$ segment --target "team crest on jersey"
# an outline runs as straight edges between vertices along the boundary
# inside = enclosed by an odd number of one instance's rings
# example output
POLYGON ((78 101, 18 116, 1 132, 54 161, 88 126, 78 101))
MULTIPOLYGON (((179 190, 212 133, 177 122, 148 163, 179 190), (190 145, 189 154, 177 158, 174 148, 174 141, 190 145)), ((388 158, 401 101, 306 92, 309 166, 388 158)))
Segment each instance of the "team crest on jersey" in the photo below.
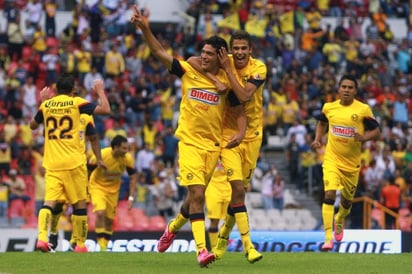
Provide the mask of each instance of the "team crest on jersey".
POLYGON ((259 74, 255 74, 254 76, 253 74, 253 79, 258 80, 263 80, 263 77, 259 74))
POLYGON ((232 169, 228 169, 227 172, 227 176, 230 177, 233 175, 233 170, 232 169))
POLYGON ((336 136, 345 137, 352 137, 354 136, 356 132, 356 128, 351 127, 337 126, 332 126, 332 134, 336 136))
POLYGON ((192 177, 194 177, 192 173, 189 173, 186 175, 186 179, 190 181, 194 178, 192 177))
POLYGON ((218 105, 220 102, 220 96, 217 94, 206 90, 193 88, 189 91, 188 96, 191 100, 192 99, 212 105, 218 105))
POLYGON ((351 117, 352 121, 357 121, 358 119, 358 115, 357 114, 353 114, 351 117))

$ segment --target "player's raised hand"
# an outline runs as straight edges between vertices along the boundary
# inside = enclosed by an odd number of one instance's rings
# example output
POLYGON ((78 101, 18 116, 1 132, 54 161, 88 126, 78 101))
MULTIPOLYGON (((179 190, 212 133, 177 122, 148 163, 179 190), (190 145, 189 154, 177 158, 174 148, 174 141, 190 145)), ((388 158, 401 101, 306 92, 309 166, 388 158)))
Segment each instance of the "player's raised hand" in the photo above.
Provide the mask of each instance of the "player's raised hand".
POLYGON ((104 81, 101 79, 95 79, 93 82, 93 90, 98 93, 104 92, 104 81))
POLYGON ((223 47, 218 51, 218 57, 221 67, 225 70, 229 69, 230 67, 230 60, 228 56, 227 50, 223 47))
POLYGON ((53 90, 48 86, 44 87, 40 92, 40 96, 41 102, 42 102, 49 99, 53 97, 53 90))
POLYGON ((150 12, 148 8, 147 8, 140 10, 137 5, 134 5, 133 9, 133 13, 131 17, 131 22, 135 24, 136 26, 141 28, 142 27, 148 26, 149 22, 148 17, 149 19, 150 12))

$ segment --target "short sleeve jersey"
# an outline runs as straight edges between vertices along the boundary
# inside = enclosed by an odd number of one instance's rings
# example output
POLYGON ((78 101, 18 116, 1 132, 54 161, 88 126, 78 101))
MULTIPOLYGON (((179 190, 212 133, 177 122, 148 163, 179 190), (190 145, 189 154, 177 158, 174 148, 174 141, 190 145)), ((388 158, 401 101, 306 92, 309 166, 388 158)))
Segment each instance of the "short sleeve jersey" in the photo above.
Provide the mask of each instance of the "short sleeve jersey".
MULTIPOLYGON (((220 150, 222 131, 223 115, 227 102, 227 94, 222 94, 218 93, 215 84, 202 74, 194 69, 190 64, 184 61, 179 61, 174 58, 172 66, 171 72, 181 78, 182 82, 182 98, 180 106, 180 114, 178 122, 178 127, 175 134, 178 139, 182 142, 200 148, 213 151, 220 150)), ((220 70, 216 77, 223 83, 230 87, 230 85, 224 70, 220 70)))
MULTIPOLYGON (((101 150, 102 158, 103 162, 107 165, 107 169, 97 168, 92 171, 90 178, 90 185, 94 187, 101 187, 106 191, 110 193, 114 193, 118 192, 120 187, 122 174, 126 171, 130 175, 135 174, 134 160, 130 153, 126 153, 124 157, 118 157, 114 158, 112 155, 112 147, 108 147, 101 150)), ((96 159, 94 154, 89 161, 89 165, 96 165, 96 159)))
POLYGON ((69 170, 77 167, 85 163, 85 148, 84 143, 80 139, 80 132, 85 129, 81 122, 80 115, 83 113, 91 115, 96 107, 96 104, 90 102, 80 97, 73 97, 66 95, 59 95, 45 101, 40 105, 39 109, 34 118, 37 123, 44 123, 44 136, 45 138, 43 166, 49 170, 69 170))
POLYGON ((324 165, 330 164, 335 165, 340 169, 345 171, 352 172, 358 171, 360 167, 361 155, 361 142, 355 141, 354 136, 355 133, 364 134, 365 130, 372 130, 379 126, 373 115, 369 106, 357 100, 356 100, 349 106, 340 105, 340 99, 330 103, 326 103, 323 107, 321 117, 318 119, 325 122, 328 122, 328 141, 325 152, 324 165))
MULTIPOLYGON (((250 58, 248 65, 244 68, 240 70, 235 70, 233 60, 233 56, 229 55, 231 62, 233 71, 238 71, 235 74, 242 87, 245 87, 248 82, 254 84, 257 88, 250 101, 245 103, 244 107, 247 119, 247 128, 244 140, 247 141, 253 140, 257 138, 262 138, 263 116, 263 90, 267 72, 266 65, 258 59, 250 58)), ((231 113, 229 108, 224 118, 224 138, 229 138, 238 131, 236 116, 231 113)))

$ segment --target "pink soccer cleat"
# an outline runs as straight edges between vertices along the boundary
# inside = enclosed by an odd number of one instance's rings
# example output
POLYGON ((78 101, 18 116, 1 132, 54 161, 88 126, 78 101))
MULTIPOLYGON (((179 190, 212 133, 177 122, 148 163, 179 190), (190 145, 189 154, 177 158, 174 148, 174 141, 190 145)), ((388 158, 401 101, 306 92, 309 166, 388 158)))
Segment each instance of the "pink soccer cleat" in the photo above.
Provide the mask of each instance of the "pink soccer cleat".
POLYGON ((42 250, 40 251, 47 253, 45 252, 50 252, 51 250, 51 245, 50 243, 39 240, 37 240, 36 247, 37 250, 42 250))
POLYGON ((169 248, 173 241, 176 236, 176 233, 169 232, 169 225, 167 225, 165 230, 164 232, 158 241, 157 246, 158 252, 162 253, 164 252, 169 248))
POLYGON ((210 253, 206 250, 208 249, 202 249, 198 254, 197 259, 199 264, 202 268, 205 267, 206 267, 215 260, 215 255, 212 253, 210 253))
POLYGON ((337 223, 335 220, 334 227, 334 237, 337 242, 341 242, 343 238, 344 234, 344 223, 337 223))
POLYGON ((333 250, 334 242, 334 241, 332 238, 331 240, 325 241, 326 242, 322 245, 321 250, 324 251, 329 251, 333 250))

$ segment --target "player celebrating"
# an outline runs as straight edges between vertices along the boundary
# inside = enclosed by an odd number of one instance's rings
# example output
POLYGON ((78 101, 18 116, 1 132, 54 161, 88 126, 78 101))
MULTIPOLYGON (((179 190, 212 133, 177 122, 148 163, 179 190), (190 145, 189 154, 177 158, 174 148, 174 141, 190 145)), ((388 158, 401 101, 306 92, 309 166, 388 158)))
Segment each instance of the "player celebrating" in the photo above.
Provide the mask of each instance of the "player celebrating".
POLYGON ((88 164, 89 170, 92 171, 89 182, 89 191, 94 211, 96 215, 95 231, 97 236, 97 242, 100 247, 100 251, 105 251, 112 234, 113 234, 113 221, 117 206, 121 182, 121 177, 125 169, 130 177, 129 184, 129 195, 128 204, 129 210, 133 205, 136 182, 136 171, 134 165, 134 160, 130 152, 127 138, 117 134, 111 141, 111 147, 104 148, 101 152, 103 160, 107 167, 106 169, 97 166, 96 158, 92 156, 88 164))
POLYGON ((358 84, 356 78, 351 75, 345 75, 340 79, 338 89, 339 99, 330 103, 325 103, 317 125, 315 138, 312 144, 312 148, 320 148, 322 138, 328 129, 328 136, 323 165, 324 187, 324 198, 322 208, 322 215, 325 233, 325 241, 321 248, 324 251, 333 250, 334 242, 332 235, 332 224, 334 227, 334 237, 337 242, 342 241, 344 233, 344 219, 350 212, 354 195, 357 187, 359 174, 361 163, 361 149, 362 143, 371 140, 375 140, 380 136, 379 124, 375 119, 369 106, 355 99, 357 92, 358 84), (336 191, 341 189, 341 199, 338 212, 334 218, 334 205, 336 197, 336 191))
MULTIPOLYGON (((232 190, 232 195, 225 222, 219 232, 217 245, 214 252, 217 259, 222 258, 226 251, 229 236, 236 222, 240 233, 246 258, 250 263, 254 263, 263 257, 254 247, 250 238, 250 230, 248 220, 247 209, 245 205, 245 196, 256 165, 259 154, 262 141, 263 119, 263 91, 267 70, 265 64, 259 60, 251 57, 252 49, 250 34, 242 30, 234 32, 231 36, 230 43, 231 55, 228 55, 226 49, 221 49, 219 59, 222 67, 226 72, 233 90, 240 102, 243 103, 248 123, 245 137, 242 143, 238 146, 232 149, 225 147, 225 143, 233 134, 237 130, 236 123, 232 115, 225 115, 225 125, 223 133, 223 146, 221 154, 222 163, 226 171, 232 190)), ((198 65, 196 65, 199 61, 193 58, 193 64, 200 69, 198 65)), ((214 76, 206 74, 210 77, 214 76)))
MULTIPOLYGON (((148 21, 148 11, 143 11, 147 14, 142 15, 137 6, 135 6, 132 20, 141 31, 153 54, 162 62, 165 67, 182 79, 182 100, 180 106, 180 113, 176 135, 178 139, 180 184, 188 188, 188 194, 177 217, 168 224, 158 243, 158 252, 164 252, 168 249, 180 228, 190 219, 193 236, 196 243, 198 262, 202 268, 215 260, 215 254, 207 252, 206 243, 204 206, 206 185, 209 181, 214 171, 219 157, 222 144, 221 140, 223 116, 228 100, 227 92, 219 92, 215 83, 184 61, 179 61, 169 54, 165 50, 156 39, 150 29, 148 21)), ((202 69, 214 75, 222 84, 229 86, 226 74, 220 67, 218 57, 218 50, 223 47, 227 47, 226 41, 218 36, 212 36, 204 42, 201 55, 201 65, 202 69)), ((240 143, 244 136, 244 130, 231 136, 228 146, 240 143)), ((235 108, 239 112, 235 116, 239 123, 239 128, 245 129, 246 119, 237 119, 243 110, 243 106, 239 105, 235 108)), ((231 98, 234 104, 239 104, 234 94, 231 98)))
MULTIPOLYGON (((79 133, 84 127, 80 121, 80 113, 93 114, 110 114, 110 106, 104 92, 104 85, 102 80, 94 80, 94 87, 102 104, 97 105, 79 97, 73 97, 75 82, 73 76, 64 74, 57 80, 57 95, 50 99, 44 101, 30 124, 32 130, 36 129, 43 123, 45 132, 45 142, 43 166, 46 170, 46 185, 44 206, 40 209, 38 220, 38 239, 36 248, 44 252, 50 252, 50 246, 48 236, 49 223, 59 199, 63 194, 74 208, 72 219, 74 236, 77 242, 75 252, 88 252, 85 244, 87 233, 87 192, 86 188, 88 179, 84 152, 84 142, 80 141, 79 133)), ((99 158, 99 164, 104 163, 99 158)))

